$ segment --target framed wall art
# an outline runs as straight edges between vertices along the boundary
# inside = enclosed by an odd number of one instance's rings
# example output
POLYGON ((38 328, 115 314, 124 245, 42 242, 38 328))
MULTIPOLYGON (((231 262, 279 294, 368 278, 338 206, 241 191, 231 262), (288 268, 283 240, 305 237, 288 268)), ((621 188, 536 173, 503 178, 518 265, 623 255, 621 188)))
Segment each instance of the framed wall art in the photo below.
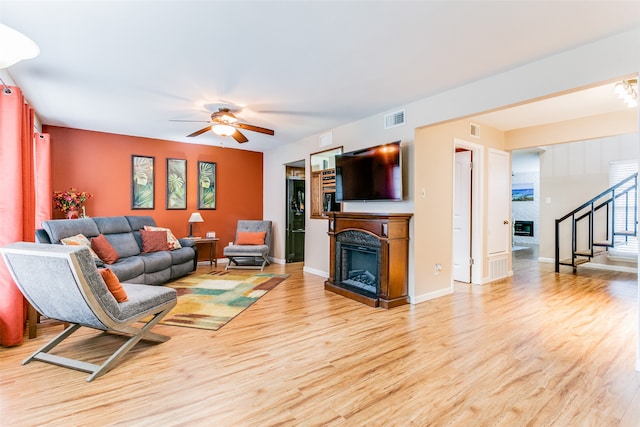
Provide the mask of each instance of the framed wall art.
POLYGON ((512 183, 512 201, 534 201, 534 183, 512 183))
POLYGON ((202 161, 198 161, 198 209, 216 209, 216 163, 202 161))
POLYGON ((167 165, 166 172, 167 176, 166 181, 166 209, 187 209, 187 160, 181 159, 167 158, 167 165))
POLYGON ((131 209, 154 209, 154 157, 132 155, 131 184, 131 209))

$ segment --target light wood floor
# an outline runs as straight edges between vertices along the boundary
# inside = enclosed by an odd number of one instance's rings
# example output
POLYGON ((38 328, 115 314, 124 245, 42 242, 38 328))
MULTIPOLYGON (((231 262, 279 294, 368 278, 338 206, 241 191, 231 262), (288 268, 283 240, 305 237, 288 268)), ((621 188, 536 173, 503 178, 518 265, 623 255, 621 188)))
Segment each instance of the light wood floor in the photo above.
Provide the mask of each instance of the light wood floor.
MULTIPOLYGON (((483 286, 456 285, 455 294, 413 306, 403 306, 391 310, 373 309, 323 290, 323 278, 302 272, 301 264, 269 266, 268 271, 291 273, 291 277, 217 332, 159 325, 156 330, 173 338, 161 345, 138 344, 115 369, 91 383, 84 382, 87 374, 37 362, 21 366, 20 361, 62 329, 60 325, 45 321, 39 327, 39 337, 18 347, 0 349, 0 426, 97 426, 101 425, 150 426, 192 425, 215 426, 635 426, 640 425, 640 373, 635 371, 637 314, 635 274, 583 269, 578 277, 568 271, 555 275, 552 265, 526 261, 526 251, 520 251, 515 277, 483 286)), ((66 344, 65 354, 99 358, 112 348, 116 338, 87 330, 66 344)))

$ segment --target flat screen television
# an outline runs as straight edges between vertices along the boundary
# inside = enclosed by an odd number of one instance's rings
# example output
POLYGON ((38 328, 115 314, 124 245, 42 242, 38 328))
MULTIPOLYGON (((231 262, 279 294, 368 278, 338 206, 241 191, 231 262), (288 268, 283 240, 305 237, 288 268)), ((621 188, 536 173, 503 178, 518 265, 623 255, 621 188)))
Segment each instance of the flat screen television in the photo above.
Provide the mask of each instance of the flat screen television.
POLYGON ((402 201, 402 159, 400 141, 386 144, 344 153, 335 157, 336 167, 336 198, 338 202, 349 201, 402 201))

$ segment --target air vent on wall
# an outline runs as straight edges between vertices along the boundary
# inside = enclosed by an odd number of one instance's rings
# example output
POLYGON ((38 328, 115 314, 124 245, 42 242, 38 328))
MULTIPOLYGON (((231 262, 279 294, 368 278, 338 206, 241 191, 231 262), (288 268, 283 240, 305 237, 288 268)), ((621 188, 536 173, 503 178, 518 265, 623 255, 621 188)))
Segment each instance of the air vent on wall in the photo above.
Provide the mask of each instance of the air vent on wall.
POLYGON ((479 138, 480 136, 480 126, 476 124, 472 123, 470 123, 470 134, 471 136, 479 138))
POLYGON ((405 110, 401 110, 396 112, 385 115, 384 120, 385 123, 383 128, 387 129, 405 124, 405 110))
POLYGON ((319 136, 319 144, 321 147, 329 145, 333 144, 332 143, 332 132, 330 132, 319 136))

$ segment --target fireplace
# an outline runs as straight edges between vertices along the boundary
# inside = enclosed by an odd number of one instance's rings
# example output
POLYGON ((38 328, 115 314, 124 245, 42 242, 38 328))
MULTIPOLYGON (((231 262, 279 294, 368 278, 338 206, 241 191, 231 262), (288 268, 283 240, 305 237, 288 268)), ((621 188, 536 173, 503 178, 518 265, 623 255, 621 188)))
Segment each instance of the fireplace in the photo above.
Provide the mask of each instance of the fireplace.
POLYGON ((519 236, 534 236, 534 221, 524 221, 516 220, 514 223, 514 235, 519 236))
POLYGON ((338 285, 343 287, 373 298, 377 298, 380 273, 380 241, 376 238, 369 235, 361 231, 357 231, 351 230, 340 233, 337 237, 336 250, 336 280, 338 285))
POLYGON ((330 275, 325 284, 325 289, 374 307, 391 308, 408 302, 407 294, 408 258, 408 233, 411 214, 377 214, 329 212, 330 262, 330 275))

